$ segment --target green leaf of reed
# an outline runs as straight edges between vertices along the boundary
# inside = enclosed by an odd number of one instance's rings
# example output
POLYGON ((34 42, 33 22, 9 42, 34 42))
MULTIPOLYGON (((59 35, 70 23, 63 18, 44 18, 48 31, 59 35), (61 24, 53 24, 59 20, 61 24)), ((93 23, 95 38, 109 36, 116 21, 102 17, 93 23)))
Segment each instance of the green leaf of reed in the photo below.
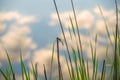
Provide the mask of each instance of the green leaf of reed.
POLYGON ((5 79, 6 80, 8 80, 7 75, 5 75, 5 74, 0 68, 0 72, 5 79))
POLYGON ((29 80, 29 76, 27 72, 26 68, 23 62, 22 55, 22 53, 20 53, 20 59, 21 63, 22 75, 23 80, 24 80, 24 73, 25 75, 26 80, 29 80))
POLYGON ((10 68, 10 69, 12 73, 13 75, 14 73, 14 72, 11 61, 7 51, 6 52, 8 61, 10 68))
POLYGON ((87 80, 90 80, 89 72, 89 68, 88 59, 87 60, 87 80))
POLYGON ((52 75, 53 65, 54 53, 54 49, 55 43, 53 43, 52 50, 52 56, 51 61, 51 65, 50 69, 51 67, 50 72, 50 80, 52 80, 52 75))
POLYGON ((70 80, 73 80, 72 74, 70 69, 68 61, 66 56, 65 54, 65 58, 67 65, 67 67, 70 78, 70 80))
POLYGON ((10 70, 9 72, 8 67, 6 67, 6 72, 7 80, 10 80, 10 70))
POLYGON ((71 46, 72 54, 74 60, 76 72, 77 72, 77 80, 80 80, 78 67, 77 60, 76 52, 75 51, 74 47, 71 46))
POLYGON ((73 22, 71 16, 69 16, 70 21, 71 25, 74 35, 75 35, 75 30, 73 22))
POLYGON ((32 69, 34 80, 37 80, 37 73, 34 67, 33 63, 31 63, 32 65, 32 69))
POLYGON ((7 56, 8 62, 10 67, 11 73, 12 71, 13 80, 15 80, 15 74, 13 68, 12 63, 8 54, 7 50, 5 49, 7 56))

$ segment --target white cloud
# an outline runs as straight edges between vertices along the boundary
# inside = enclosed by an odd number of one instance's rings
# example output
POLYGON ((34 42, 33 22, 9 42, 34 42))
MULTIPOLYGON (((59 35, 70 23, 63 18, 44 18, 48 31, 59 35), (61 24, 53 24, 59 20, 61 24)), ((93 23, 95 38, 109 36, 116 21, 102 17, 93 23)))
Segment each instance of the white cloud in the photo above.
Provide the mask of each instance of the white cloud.
POLYGON ((2 63, 6 58, 5 52, 2 45, 0 43, 0 53, 1 51, 0 62, 0 63, 2 67, 2 63))
POLYGON ((3 44, 7 47, 10 47, 12 49, 13 47, 13 49, 17 47, 26 48, 34 48, 35 46, 36 45, 32 43, 32 39, 29 37, 26 36, 30 33, 30 28, 26 26, 21 26, 23 27, 19 26, 21 27, 16 26, 12 26, 11 29, 9 29, 8 33, 7 33, 3 36, 1 40, 2 40, 3 44))
MULTIPOLYGON (((75 11, 78 13, 76 14, 79 26, 79 28, 83 28, 88 29, 93 25, 94 18, 93 14, 89 11, 88 10, 85 10, 81 11, 75 11)), ((63 24, 66 28, 70 26, 71 27, 70 21, 69 17, 71 16, 72 19, 75 26, 75 23, 73 13, 72 11, 67 11, 65 12, 61 12, 59 13, 61 17, 61 20, 63 24)), ((56 13, 53 13, 49 16, 51 17, 51 21, 49 23, 50 26, 54 26, 54 25, 58 24, 58 18, 56 13)))
POLYGON ((0 24, 0 31, 4 31, 6 26, 5 24, 0 24))
POLYGON ((2 24, 4 23, 8 28, 5 33, 1 35, 0 42, 0 51, 1 55, 0 58, 0 62, 1 64, 8 59, 6 59, 6 53, 2 46, 3 46, 7 49, 12 61, 14 62, 19 61, 19 58, 20 48, 22 48, 23 58, 23 60, 25 60, 29 58, 30 56, 30 50, 34 50, 37 46, 36 45, 33 41, 31 37, 29 35, 31 34, 31 30, 29 26, 28 27, 28 23, 34 22, 35 21, 35 17, 33 16, 24 16, 19 13, 19 12, 12 11, 10 12, 0 12, 0 23, 2 24), (7 22, 11 21, 14 20, 15 20, 15 22, 11 22, 11 25, 9 26, 8 27, 7 22))
POLYGON ((82 26, 84 28, 89 29, 93 24, 94 19, 94 15, 89 11, 87 10, 85 10, 81 12, 78 14, 78 24, 79 22, 81 27, 82 26))
MULTIPOLYGON (((68 12, 60 12, 60 14, 62 21, 65 26, 66 27, 70 26, 68 25, 69 23, 69 18, 70 14, 72 14, 72 12, 70 11, 66 11, 68 12)), ((54 26, 54 25, 58 24, 58 18, 56 13, 52 13, 50 16, 51 20, 49 23, 50 26, 54 26)), ((72 15, 72 16, 73 16, 74 15, 72 15)))
MULTIPOLYGON (((114 14, 114 10, 110 9, 112 10, 105 10, 105 9, 101 7, 102 12, 106 18, 109 17, 114 16, 115 12, 114 14)), ((94 13, 98 14, 96 15, 100 17, 102 15, 99 8, 97 7, 95 8, 94 9, 94 13)))
POLYGON ((13 11, 9 12, 0 12, 0 22, 9 21, 14 19, 17 20, 21 17, 19 13, 18 12, 14 12, 13 11))
POLYGON ((25 24, 29 23, 34 22, 36 21, 34 16, 30 16, 28 17, 21 18, 18 20, 18 24, 25 24))
POLYGON ((20 12, 14 11, 10 11, 12 12, 0 12, 0 22, 4 22, 12 20, 15 20, 17 22, 15 23, 22 24, 27 24, 33 22, 35 22, 36 21, 34 16, 24 16, 19 13, 20 12))
POLYGON ((95 28, 93 32, 93 34, 97 34, 95 33, 100 34, 106 34, 106 27, 103 20, 97 20, 95 24, 95 28))

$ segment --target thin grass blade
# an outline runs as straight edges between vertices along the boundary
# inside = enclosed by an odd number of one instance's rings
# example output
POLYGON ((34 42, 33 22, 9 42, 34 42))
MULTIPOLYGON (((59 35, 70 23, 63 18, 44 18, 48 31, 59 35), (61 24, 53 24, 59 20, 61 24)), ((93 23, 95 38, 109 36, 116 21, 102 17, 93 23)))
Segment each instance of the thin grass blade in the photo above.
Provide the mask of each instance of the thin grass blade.
POLYGON ((103 18, 106 29, 107 33, 110 43, 114 49, 113 45, 110 35, 109 28, 108 30, 108 25, 103 13, 102 9, 100 5, 98 5, 99 10, 103 18))
POLYGON ((54 48, 55 44, 53 42, 52 51, 52 56, 51 61, 51 65, 50 69, 51 67, 50 72, 50 80, 52 80, 52 73, 53 65, 54 53, 54 48))
POLYGON ((68 61, 66 56, 65 54, 66 64, 67 62, 67 67, 70 78, 70 80, 73 80, 72 74, 70 69, 68 61))
MULTIPOLYGON (((60 17, 59 13, 56 2, 57 1, 53 0, 56 11, 60 25, 62 32, 65 43, 68 55, 69 60, 70 62, 70 66, 73 74, 73 71, 74 73, 72 62, 70 55, 70 54, 67 42, 64 31, 62 23, 60 17)), ((74 77, 74 76, 73 75, 73 77, 74 77)))
POLYGON ((63 80, 63 78, 61 66, 60 60, 59 47, 59 42, 62 42, 60 38, 57 37, 57 52, 58 64, 58 70, 59 76, 59 80, 63 80))
POLYGON ((4 72, 0 69, 0 73, 2 74, 5 79, 5 80, 9 80, 8 79, 4 72))
POLYGON ((5 49, 7 56, 8 62, 10 67, 11 73, 12 71, 13 80, 15 80, 15 74, 13 68, 12 63, 8 54, 7 50, 5 49))
POLYGON ((28 80, 29 80, 28 74, 25 66, 23 62, 22 55, 20 52, 20 57, 21 65, 22 73, 22 77, 24 80, 24 75, 25 73, 25 78, 28 80))
POLYGON ((44 71, 45 80, 47 80, 47 77, 45 65, 43 63, 44 71))

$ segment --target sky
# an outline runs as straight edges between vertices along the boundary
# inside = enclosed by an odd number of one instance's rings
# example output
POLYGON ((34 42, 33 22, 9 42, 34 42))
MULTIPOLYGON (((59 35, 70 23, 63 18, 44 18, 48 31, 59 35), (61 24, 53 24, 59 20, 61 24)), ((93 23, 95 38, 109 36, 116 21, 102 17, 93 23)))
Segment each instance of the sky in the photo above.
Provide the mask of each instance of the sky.
MULTIPOLYGON (((51 71, 49 67, 52 53, 52 46, 56 39, 56 37, 60 37, 62 40, 62 35, 61 30, 56 13, 54 5, 52 0, 2 0, 0 2, 0 55, 1 53, 0 60, 0 67, 4 69, 4 68, 7 64, 6 53, 4 49, 5 48, 6 48, 10 55, 11 59, 13 62, 13 66, 18 75, 18 79, 20 79, 20 70, 17 69, 20 68, 19 62, 19 54, 20 48, 22 48, 23 58, 24 62, 25 62, 27 67, 31 69, 31 60, 34 64, 38 62, 40 68, 38 72, 41 77, 43 77, 43 64, 45 64, 48 72, 51 71)), ((113 55, 112 54, 112 45, 111 45, 107 36, 105 25, 102 17, 99 10, 98 5, 100 5, 102 9, 104 16, 109 27, 108 26, 110 33, 111 37, 111 41, 112 41, 114 45, 114 38, 113 34, 115 30, 115 7, 114 0, 72 0, 74 1, 75 9, 81 37, 82 45, 83 45, 84 57, 90 60, 89 62, 90 66, 90 70, 92 71, 91 64, 92 66, 91 60, 91 56, 90 51, 91 53, 90 44, 90 40, 93 44, 93 48, 94 46, 95 48, 94 41, 96 34, 98 34, 97 53, 98 60, 101 61, 107 57, 105 57, 106 45, 110 44, 109 45, 109 56, 113 55)), ((76 45, 71 41, 68 29, 69 26, 71 30, 72 28, 70 24, 69 15, 74 21, 73 13, 72 10, 70 0, 56 0, 62 22, 67 40, 69 45, 73 45, 76 49, 76 45)), ((61 51, 61 55, 60 56, 63 69, 63 73, 67 73, 67 66, 65 62, 65 58, 64 54, 66 50, 65 50, 64 46, 60 46, 61 51)), ((54 64, 55 70, 53 74, 53 78, 57 77, 56 70, 57 72, 57 61, 56 63, 57 58, 55 55, 54 64)), ((65 79, 68 79, 68 75, 64 75, 65 79)), ((120 3, 120 1, 118 0, 118 6, 120 3)), ((75 42, 76 43, 78 42, 78 38, 75 42)), ((73 21, 74 25, 76 23, 73 21)), ((120 19, 119 17, 119 21, 120 23, 120 19)))

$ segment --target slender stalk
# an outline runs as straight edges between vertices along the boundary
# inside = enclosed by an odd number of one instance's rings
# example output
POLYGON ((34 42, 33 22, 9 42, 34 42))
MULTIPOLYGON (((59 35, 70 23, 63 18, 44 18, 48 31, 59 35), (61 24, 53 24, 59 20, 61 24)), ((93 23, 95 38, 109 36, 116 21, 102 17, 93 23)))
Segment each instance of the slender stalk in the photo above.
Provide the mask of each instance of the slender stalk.
POLYGON ((68 55, 69 61, 70 59, 70 64, 72 72, 73 78, 75 78, 73 73, 74 73, 72 62, 70 55, 70 54, 67 42, 64 31, 62 23, 60 17, 56 3, 56 2, 57 1, 53 0, 55 7, 58 18, 62 32, 65 43, 68 55))
POLYGON ((105 67, 105 59, 103 62, 102 72, 101 76, 101 80, 103 80, 104 71, 105 67))
POLYGON ((77 20, 76 14, 73 2, 73 0, 71 0, 72 7, 74 16, 77 29, 77 30, 79 41, 80 49, 81 47, 82 58, 83 60, 83 51, 81 41, 79 30, 77 20))
POLYGON ((118 11, 117 0, 115 0, 116 10, 116 26, 115 39, 115 48, 114 61, 114 69, 113 80, 117 80, 117 43, 118 31, 118 11))
POLYGON ((45 80, 47 80, 47 76, 46 71, 45 64, 43 64, 44 70, 44 72, 45 80))
POLYGON ((78 36, 79 42, 81 53, 83 66, 85 72, 85 76, 86 76, 86 72, 85 67, 83 56, 83 51, 82 46, 81 39, 78 26, 76 14, 74 6, 73 0, 71 0, 71 3, 73 11, 74 16, 77 29, 78 36))
POLYGON ((53 43, 52 51, 52 55, 50 68, 50 80, 52 80, 52 76, 53 66, 54 54, 54 49, 55 43, 53 43))
MULTIPOLYGON (((113 49, 114 49, 114 47, 111 39, 110 34, 108 27, 109 27, 105 18, 101 7, 99 4, 98 7, 103 18, 106 29, 107 33, 110 43, 111 44, 113 49)), ((114 53, 114 50, 113 51, 114 53)))
POLYGON ((63 80, 62 70, 61 67, 60 60, 59 47, 59 40, 61 43, 61 38, 60 40, 57 36, 57 52, 58 64, 58 68, 59 76, 59 80, 63 80))
POLYGON ((59 76, 59 80, 61 80, 60 77, 60 65, 59 52, 59 38, 57 36, 57 52, 58 64, 58 68, 59 76))
POLYGON ((17 80, 15 78, 15 73, 13 73, 13 80, 17 80))
POLYGON ((87 80, 90 80, 89 71, 89 67, 88 69, 89 66, 88 61, 87 59, 87 80))
POLYGON ((74 80, 73 79, 70 69, 68 61, 66 56, 65 54, 65 59, 67 64, 67 68, 69 73, 70 80, 74 80))
POLYGON ((38 67, 38 63, 36 63, 35 66, 35 79, 37 80, 38 76, 38 72, 37 71, 38 67))

